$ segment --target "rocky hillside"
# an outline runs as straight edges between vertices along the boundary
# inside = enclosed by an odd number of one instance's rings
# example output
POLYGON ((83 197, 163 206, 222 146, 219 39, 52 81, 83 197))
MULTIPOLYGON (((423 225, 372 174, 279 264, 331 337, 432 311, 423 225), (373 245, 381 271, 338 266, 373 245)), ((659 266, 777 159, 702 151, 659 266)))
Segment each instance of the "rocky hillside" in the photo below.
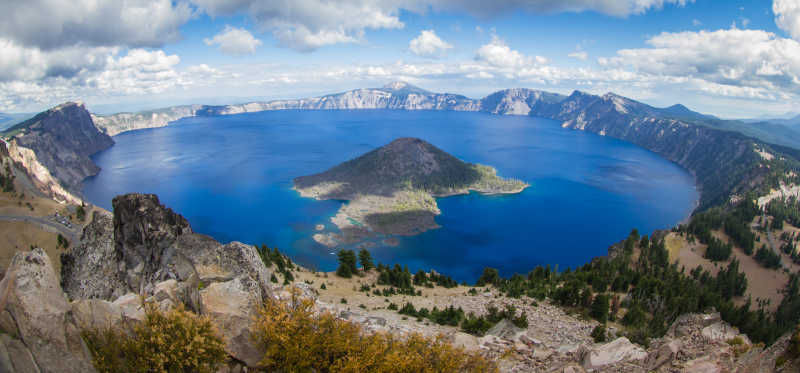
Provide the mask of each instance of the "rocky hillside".
MULTIPOLYGON (((95 213, 92 224, 86 227, 79 246, 66 253, 60 282, 47 255, 40 249, 17 253, 0 285, 0 372, 95 372, 83 332, 111 327, 129 328, 145 321, 144 301, 164 311, 182 306, 211 320, 224 343, 227 363, 219 372, 257 369, 266 353, 251 340, 253 321, 261 305, 269 299, 286 304, 296 304, 298 298, 309 300, 315 314, 326 312, 360 326, 366 334, 378 331, 406 337, 411 333, 442 335, 442 339, 496 361, 501 371, 526 372, 794 372, 798 367, 798 358, 787 355, 792 337, 789 333, 769 347, 751 343, 748 337, 721 320, 718 313, 690 314, 679 317, 661 338, 653 339, 648 347, 633 344, 616 329, 608 328, 608 342, 593 342, 590 334, 598 322, 571 315, 548 301, 524 297, 511 298, 488 285, 477 293, 473 287, 421 287, 421 297, 393 294, 376 297, 355 288, 379 280, 375 269, 361 277, 346 279, 293 266, 281 269, 284 286, 268 280, 274 276, 255 247, 235 242, 224 245, 194 232, 182 217, 159 203, 155 195, 131 194, 115 198, 113 216, 95 213), (528 319, 522 328, 504 319, 481 336, 469 335, 456 327, 399 315, 393 302, 412 302, 421 307, 456 305, 460 309, 483 316, 491 307, 512 307, 528 319), (288 281, 290 271, 296 282, 288 281)), ((374 291, 389 289, 387 285, 371 286, 374 291)))
POLYGON ((632 142, 684 167, 692 173, 701 191, 699 210, 727 202, 732 195, 751 190, 762 181, 768 171, 762 164, 755 148, 768 146, 759 141, 738 133, 708 127, 670 118, 671 113, 613 94, 598 96, 576 91, 558 104, 542 105, 529 114, 561 121, 563 127, 587 131, 632 142))
MULTIPOLYGON (((90 114, 82 104, 69 102, 41 113, 30 119, 8 129, 4 134, 9 137, 11 155, 37 179, 45 179, 50 176, 67 191, 73 194, 79 194, 81 183, 84 178, 97 174, 100 170, 88 156, 115 144, 110 136, 100 131, 94 124, 90 114)), ((42 191, 53 193, 52 186, 42 191)))

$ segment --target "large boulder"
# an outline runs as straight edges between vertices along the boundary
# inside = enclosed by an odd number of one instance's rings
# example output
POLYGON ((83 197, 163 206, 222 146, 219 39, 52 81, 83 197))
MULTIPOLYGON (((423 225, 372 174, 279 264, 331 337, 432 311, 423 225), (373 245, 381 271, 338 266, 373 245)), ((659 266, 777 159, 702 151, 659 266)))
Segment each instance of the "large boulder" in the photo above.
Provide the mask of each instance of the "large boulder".
POLYGON ((266 300, 261 297, 260 285, 246 277, 238 277, 229 281, 212 283, 200 291, 202 306, 202 313, 209 316, 222 332, 222 337, 226 344, 226 351, 237 360, 244 362, 248 366, 255 367, 264 356, 264 351, 259 350, 254 344, 250 333, 251 325, 258 312, 258 307, 266 300))
POLYGON ((120 270, 121 256, 114 246, 112 216, 106 212, 96 210, 93 214, 91 222, 84 228, 80 243, 61 255, 62 268, 61 273, 61 284, 64 290, 71 299, 81 299, 96 298, 108 300, 112 300, 128 292, 129 288, 123 281, 122 273, 120 270))
POLYGON ((587 370, 597 370, 610 365, 622 362, 638 361, 646 358, 647 354, 642 348, 633 344, 626 337, 621 337, 609 343, 597 346, 588 350, 584 351, 582 361, 583 367, 587 370))
POLYGON ((33 358, 34 366, 25 368, 31 371, 52 372, 94 372, 90 354, 73 320, 70 306, 65 297, 49 259, 44 250, 38 248, 32 251, 19 252, 14 256, 6 275, 0 283, 0 307, 7 311, 14 321, 14 330, 7 330, 8 334, 17 336, 21 344, 12 339, 6 346, 12 359, 24 359, 29 366, 24 350, 29 351, 33 358))

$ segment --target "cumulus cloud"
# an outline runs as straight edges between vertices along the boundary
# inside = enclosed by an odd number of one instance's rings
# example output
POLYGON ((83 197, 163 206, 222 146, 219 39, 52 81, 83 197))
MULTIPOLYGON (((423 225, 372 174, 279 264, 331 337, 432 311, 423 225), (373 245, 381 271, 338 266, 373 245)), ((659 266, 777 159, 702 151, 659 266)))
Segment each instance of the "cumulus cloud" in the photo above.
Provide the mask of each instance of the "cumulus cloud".
POLYGON ((439 38, 433 30, 423 30, 418 37, 415 38, 410 41, 409 46, 410 51, 418 56, 436 58, 443 56, 446 51, 453 48, 453 46, 439 38))
POLYGON ((584 51, 574 51, 576 52, 569 53, 568 56, 569 57, 584 61, 588 58, 588 53, 584 51))
POLYGON ((301 51, 310 51, 328 45, 340 43, 356 42, 362 40, 366 29, 386 29, 401 28, 405 25, 398 18, 400 7, 394 1, 384 0, 344 0, 338 1, 316 0, 285 0, 273 1, 239 0, 234 1, 222 0, 192 0, 198 7, 212 16, 219 16, 246 13, 262 31, 270 31, 277 40, 286 47, 301 51))
POLYGON ((483 18, 514 11, 523 11, 547 13, 592 11, 622 17, 659 9, 668 4, 682 6, 694 0, 498 0, 494 1, 476 0, 288 0, 263 1, 255 0, 189 0, 200 9, 213 17, 237 14, 247 14, 262 31, 269 32, 284 46, 301 51, 311 51, 324 46, 342 43, 362 42, 367 29, 396 29, 404 27, 398 16, 402 10, 420 13, 431 11, 445 11, 469 14, 483 18))
POLYGON ((760 30, 743 30, 732 28, 727 30, 669 33, 665 32, 646 41, 650 48, 619 50, 616 56, 608 59, 602 58, 598 61, 601 65, 632 68, 635 72, 653 75, 679 78, 686 77, 707 82, 707 91, 730 95, 739 95, 745 97, 758 97, 757 92, 776 91, 792 92, 800 89, 800 44, 796 40, 781 38, 772 33, 760 30))
POLYGON ((547 62, 546 58, 539 56, 530 57, 510 48, 504 41, 494 34, 492 40, 488 43, 482 46, 476 51, 475 60, 486 63, 492 66, 502 68, 516 68, 536 64, 543 64, 547 62))
POLYGON ((800 3, 794 0, 774 0, 772 9, 775 16, 775 21, 777 26, 789 34, 793 38, 800 41, 800 3))
POLYGON ((94 47, 63 48, 57 51, 44 51, 34 48, 23 48, 15 46, 12 42, 0 40, 0 54, 0 71, 7 72, 6 63, 13 64, 15 60, 6 58, 11 54, 22 57, 25 62, 9 73, 0 75, 0 102, 3 110, 10 110, 34 103, 55 104, 65 100, 82 99, 92 96, 108 96, 156 94, 178 87, 189 85, 191 80, 174 68, 181 61, 177 55, 168 55, 160 50, 150 51, 142 49, 132 49, 123 54, 116 48, 94 47))
POLYGON ((255 53, 255 51, 262 43, 259 39, 255 38, 250 32, 242 28, 238 28, 226 26, 224 30, 210 39, 204 39, 204 43, 210 46, 217 45, 220 51, 228 55, 239 56, 247 55, 255 53))
POLYGON ((130 0, 108 1, 84 0, 33 0, 15 1, 3 1, 3 10, 0 14, 0 36, 13 41, 17 44, 47 50, 79 45, 94 46, 159 47, 166 43, 180 39, 179 27, 191 18, 193 12, 190 6, 184 2, 174 3, 170 0, 130 0))

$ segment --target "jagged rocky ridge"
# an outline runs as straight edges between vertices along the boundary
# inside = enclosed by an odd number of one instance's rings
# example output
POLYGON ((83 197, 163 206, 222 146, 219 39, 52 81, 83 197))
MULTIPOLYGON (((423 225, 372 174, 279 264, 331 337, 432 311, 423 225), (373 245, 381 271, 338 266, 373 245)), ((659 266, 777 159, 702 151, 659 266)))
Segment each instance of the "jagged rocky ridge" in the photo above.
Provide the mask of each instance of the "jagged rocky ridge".
POLYGON ((114 144, 110 136, 102 132, 95 126, 90 114, 82 103, 69 102, 41 113, 32 118, 10 128, 4 133, 10 137, 8 144, 10 155, 35 183, 39 190, 45 194, 56 199, 77 202, 76 196, 80 195, 81 183, 86 177, 96 175, 101 169, 90 159, 90 155, 108 148, 114 144))
MULTIPOLYGON (((563 127, 591 132, 632 142, 684 167, 694 176, 701 193, 699 210, 726 202, 732 197, 759 185, 768 171, 762 164, 755 148, 769 148, 781 154, 781 148, 728 129, 721 125, 708 125, 715 118, 694 112, 681 105, 664 108, 657 108, 611 93, 601 96, 576 91, 569 96, 529 89, 505 89, 478 100, 458 95, 433 93, 402 82, 395 82, 380 88, 355 90, 314 98, 250 103, 238 105, 187 107, 160 110, 171 113, 170 119, 200 115, 221 115, 274 110, 298 109, 305 110, 370 109, 431 110, 477 111, 506 115, 528 115, 561 121, 563 127)), ((131 115, 126 113, 102 117, 97 123, 108 133, 117 133, 124 128, 146 128, 166 124, 163 117, 154 121, 147 120, 134 124, 126 121, 131 115)))

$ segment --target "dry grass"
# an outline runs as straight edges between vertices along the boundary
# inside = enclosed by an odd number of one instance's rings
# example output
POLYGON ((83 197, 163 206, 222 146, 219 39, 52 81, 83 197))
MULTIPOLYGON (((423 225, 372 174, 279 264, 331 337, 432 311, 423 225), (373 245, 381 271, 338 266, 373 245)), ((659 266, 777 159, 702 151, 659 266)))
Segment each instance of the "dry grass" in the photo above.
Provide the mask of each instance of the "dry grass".
MULTIPOLYGON (((774 311, 780 303, 783 297, 780 291, 788 281, 788 275, 782 271, 764 268, 750 256, 745 255, 741 248, 734 247, 732 257, 737 259, 740 263, 740 270, 746 274, 748 281, 748 287, 744 297, 737 300, 738 305, 744 303, 749 295, 754 301, 758 298, 771 300, 767 310, 774 311)), ((677 260, 680 266, 685 266, 687 271, 695 268, 699 265, 704 269, 715 275, 722 267, 727 266, 727 262, 715 263, 703 257, 706 246, 698 243, 690 244, 682 237, 672 231, 666 238, 667 247, 670 252, 670 261, 673 262, 677 260)), ((712 234, 725 242, 729 242, 729 238, 722 232, 716 231, 712 234)), ((756 244, 766 243, 766 236, 764 236, 761 243, 756 244)))
POLYGON ((57 248, 57 234, 46 231, 42 229, 37 225, 23 222, 0 221, 0 269, 4 272, 16 252, 22 250, 29 250, 31 245, 43 248, 48 255, 54 267, 55 273, 60 273, 61 264, 60 259, 60 255, 64 250, 57 248))

